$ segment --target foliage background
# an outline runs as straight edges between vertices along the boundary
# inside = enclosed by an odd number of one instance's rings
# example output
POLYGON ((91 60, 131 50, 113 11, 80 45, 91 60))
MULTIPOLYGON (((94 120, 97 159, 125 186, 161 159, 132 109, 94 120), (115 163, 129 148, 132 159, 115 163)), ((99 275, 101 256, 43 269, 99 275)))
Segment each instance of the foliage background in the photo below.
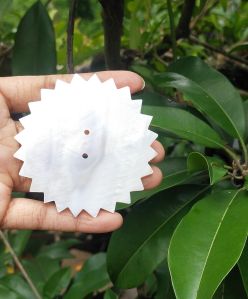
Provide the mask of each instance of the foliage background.
MULTIPOLYGON (((135 205, 121 210, 124 216, 128 215, 128 221, 123 235, 114 234, 110 242, 122 242, 124 236, 131 236, 130 243, 139 252, 139 243, 136 248, 135 240, 145 240, 149 245, 147 251, 142 251, 142 256, 138 254, 126 268, 122 278, 120 274, 113 286, 109 276, 113 278, 119 270, 120 257, 109 258, 121 249, 111 245, 108 250, 108 272, 106 264, 106 254, 111 234, 96 235, 59 233, 34 231, 5 231, 4 235, 12 247, 40 295, 34 295, 15 262, 8 247, 4 243, 0 243, 0 297, 8 299, 39 298, 158 298, 175 298, 166 261, 169 238, 182 216, 190 209, 191 204, 169 221, 166 213, 161 215, 160 211, 170 211, 174 209, 172 201, 180 200, 180 194, 184 194, 184 199, 191 198, 195 203, 203 190, 202 185, 207 186, 206 182, 208 175, 200 168, 200 172, 189 172, 186 160, 187 155, 196 151, 207 154, 212 150, 186 139, 177 139, 160 134, 160 140, 167 149, 167 159, 160 165, 166 175, 163 182, 163 192, 157 189, 151 193, 134 193, 133 202, 142 201, 140 205, 135 205), (140 230, 133 230, 137 223, 149 224, 140 230), (155 235, 152 229, 161 222, 161 228, 155 235), (159 252, 156 259, 154 252, 159 252)), ((146 105, 153 105, 152 114, 156 112, 156 106, 176 106, 185 104, 181 93, 157 83, 157 74, 164 74, 175 57, 198 56, 227 76, 240 93, 244 102, 248 97, 247 75, 248 71, 247 53, 248 21, 248 1, 235 0, 231 1, 225 0, 217 1, 211 0, 181 1, 137 0, 115 1, 120 6, 114 7, 114 1, 108 1, 114 8, 113 15, 117 17, 115 32, 109 32, 105 23, 105 40, 112 34, 117 34, 110 43, 104 41, 103 16, 110 22, 106 10, 102 11, 106 1, 88 0, 78 0, 75 16, 73 52, 76 72, 105 70, 106 66, 112 69, 129 69, 140 73, 146 80, 147 85, 145 91, 137 97, 142 97, 146 105), (123 30, 118 29, 120 17, 123 12, 123 30), (120 45, 115 42, 118 38, 118 31, 122 32, 120 45), (192 13, 189 5, 193 7, 192 13)), ((67 31, 69 10, 72 1, 0 0, 0 76, 34 74, 67 73, 67 31)), ((247 256, 242 256, 242 268, 234 267, 217 291, 214 298, 247 298, 248 285, 247 256)), ((25 194, 39 200, 40 194, 25 194)), ((192 111, 198 117, 197 111, 192 111)), ((127 251, 132 249, 123 247, 127 251)))

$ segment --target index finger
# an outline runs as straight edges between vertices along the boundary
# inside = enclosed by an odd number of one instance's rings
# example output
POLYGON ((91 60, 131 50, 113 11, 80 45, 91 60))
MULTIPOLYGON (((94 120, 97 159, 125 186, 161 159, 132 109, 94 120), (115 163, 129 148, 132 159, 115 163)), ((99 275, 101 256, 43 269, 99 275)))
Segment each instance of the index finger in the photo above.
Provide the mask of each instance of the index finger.
POLYGON ((48 230, 72 232, 97 233, 109 232, 118 229, 122 224, 122 216, 118 213, 112 213, 102 210, 99 213, 98 217, 93 217, 83 211, 76 217, 73 216, 69 210, 58 213, 53 203, 49 203, 45 204, 39 201, 23 198, 16 198, 11 200, 8 210, 6 212, 1 224, 1 229, 21 229, 44 230, 48 230))
MULTIPOLYGON (((40 99, 40 89, 44 88, 49 89, 54 88, 56 80, 59 79, 68 82, 71 80, 73 75, 69 74, 65 75, 57 75, 35 76, 27 76, 5 77, 0 78, 0 92, 4 97, 7 104, 9 108, 10 112, 28 112, 28 102, 35 101, 40 99)), ((144 80, 138 75, 132 72, 128 71, 105 71, 97 73, 98 77, 103 81, 113 78, 118 88, 129 86, 132 93, 137 92, 143 89, 144 85, 144 80)), ((80 74, 84 79, 88 79, 93 73, 83 73, 85 74, 80 74)))

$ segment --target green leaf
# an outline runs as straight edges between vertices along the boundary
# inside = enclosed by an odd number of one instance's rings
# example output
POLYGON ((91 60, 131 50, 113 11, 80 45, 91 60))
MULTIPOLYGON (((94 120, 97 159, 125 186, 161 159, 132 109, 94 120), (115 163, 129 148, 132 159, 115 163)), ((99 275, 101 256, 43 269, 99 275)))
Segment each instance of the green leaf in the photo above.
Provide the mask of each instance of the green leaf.
POLYGON ((15 252, 18 256, 22 254, 25 249, 26 246, 30 238, 32 231, 28 230, 20 230, 22 231, 17 231, 12 235, 10 236, 10 240, 12 245, 15 252))
POLYGON ((241 42, 243 43, 239 43, 235 45, 232 47, 231 48, 229 52, 230 54, 234 52, 247 51, 248 49, 248 42, 241 42))
POLYGON ((155 275, 157 279, 157 291, 154 297, 154 299, 161 299, 168 298, 168 294, 169 292, 171 287, 169 269, 168 270, 167 260, 166 263, 162 263, 162 265, 157 268, 155 272, 155 275))
POLYGON ((104 295, 103 299, 118 299, 119 298, 117 294, 111 289, 108 289, 104 294, 104 295))
POLYGON ((26 299, 22 297, 15 292, 11 290, 7 287, 3 285, 0 284, 0 298, 9 299, 26 299))
POLYGON ((110 281, 106 267, 106 253, 98 253, 87 260, 83 268, 76 277, 74 282, 68 292, 64 297, 64 299, 80 299, 84 298, 89 294, 102 288, 111 282, 110 281))
POLYGON ((244 111, 241 98, 238 92, 224 76, 209 66, 200 59, 195 57, 186 57, 174 62, 168 69, 169 73, 164 73, 157 76, 158 84, 162 86, 174 87, 184 93, 187 98, 192 102, 197 109, 203 112, 216 123, 225 131, 232 136, 241 139, 245 132, 245 120, 244 111))
POLYGON ((43 291, 43 293, 44 297, 49 298, 53 298, 56 296, 63 294, 64 292, 67 288, 70 282, 71 278, 71 269, 69 268, 63 268, 61 269, 60 269, 51 276, 44 286, 43 291))
POLYGON ((248 100, 247 100, 243 102, 243 104, 245 115, 245 119, 246 125, 245 129, 246 135, 245 133, 246 137, 247 140, 248 135, 248 100))
MULTIPOLYGON (((12 292, 15 293, 18 297, 19 298, 25 299, 28 298, 33 298, 34 295, 30 288, 30 287, 23 279, 19 274, 12 274, 4 277, 0 280, 0 285, 3 286, 4 286, 9 289, 10 293, 12 292)), ((0 293, 0 298, 4 298, 6 297, 1 297, 1 291, 0 293)))
POLYGON ((181 109, 170 107, 144 106, 142 110, 145 114, 153 115, 153 119, 151 125, 158 130, 162 131, 175 134, 180 137, 194 142, 211 148, 224 148, 224 143, 215 131, 209 126, 204 122, 187 111, 181 109))
POLYGON ((234 190, 227 190, 213 193, 197 203, 181 222, 172 237, 169 249, 168 260, 173 284, 177 299, 183 299, 187 298, 194 299, 210 299, 223 279, 237 262, 241 254, 247 237, 248 221, 248 197, 246 191, 234 190))
POLYGON ((63 259, 72 257, 68 249, 74 245, 75 245, 81 242, 80 241, 76 239, 66 239, 68 240, 63 240, 53 243, 55 244, 50 244, 45 246, 40 249, 38 256, 40 257, 44 257, 54 259, 63 259))
MULTIPOLYGON (((184 183, 189 182, 194 176, 194 174, 188 172, 187 166, 185 158, 166 158, 162 163, 158 164, 163 173, 163 179, 160 185, 150 190, 144 191, 132 192, 131 195, 131 200, 132 204, 138 201, 138 200, 146 198, 147 199, 154 195, 155 194, 164 190, 178 185, 184 183)), ((119 205, 119 207, 124 208, 128 206, 123 204, 124 205, 119 205)))
MULTIPOLYGON (((154 75, 158 73, 153 68, 146 65, 142 65, 134 62, 130 67, 130 71, 131 70, 137 73, 143 77, 146 83, 146 84, 150 84, 152 86, 156 86, 156 83, 154 79, 154 75)), ((142 92, 141 90, 140 96, 136 95, 133 95, 132 98, 135 97, 144 99, 143 98, 143 93, 147 94, 146 93, 147 90, 149 93, 149 90, 145 89, 142 92)), ((145 104, 147 101, 151 101, 149 99, 145 99, 145 104)), ((155 105, 157 104, 152 104, 155 105)))
POLYGON ((55 38, 52 23, 46 10, 40 1, 38 1, 26 12, 19 25, 15 37, 15 42, 13 50, 12 69, 13 75, 36 75, 56 73, 56 53, 55 38))
POLYGON ((41 257, 37 257, 33 259, 28 260, 24 260, 22 261, 25 269, 31 278, 40 293, 42 293, 43 289, 44 286, 51 276, 60 269, 59 262, 60 261, 56 260, 46 257, 42 256, 41 257))
POLYGON ((247 297, 248 295, 248 242, 246 242, 246 245, 243 251, 239 261, 238 264, 240 272, 243 282, 244 287, 246 291, 247 297))
POLYGON ((0 22, 2 22, 2 18, 3 20, 5 14, 9 11, 12 5, 13 1, 14 0, 7 0, 9 1, 4 0, 0 0, 0 22))
POLYGON ((199 152, 193 152, 189 154, 187 161, 188 170, 191 172, 194 172, 206 169, 208 171, 210 180, 210 184, 212 185, 219 181, 227 172, 227 171, 224 167, 223 169, 224 163, 221 159, 220 159, 216 157, 210 157, 206 156, 199 152))
POLYGON ((167 97, 156 92, 146 89, 141 92, 135 95, 132 95, 132 99, 142 99, 142 101, 143 105, 162 106, 176 106, 177 104, 173 102, 167 97))
POLYGON ((177 224, 190 207, 199 194, 203 192, 203 187, 194 185, 180 186, 163 191, 146 201, 136 206, 128 215, 125 219, 124 224, 120 229, 112 234, 107 253, 107 261, 108 271, 113 282, 116 287, 125 288, 129 288, 137 286, 142 283, 155 268, 165 259, 169 240, 171 235, 177 224))

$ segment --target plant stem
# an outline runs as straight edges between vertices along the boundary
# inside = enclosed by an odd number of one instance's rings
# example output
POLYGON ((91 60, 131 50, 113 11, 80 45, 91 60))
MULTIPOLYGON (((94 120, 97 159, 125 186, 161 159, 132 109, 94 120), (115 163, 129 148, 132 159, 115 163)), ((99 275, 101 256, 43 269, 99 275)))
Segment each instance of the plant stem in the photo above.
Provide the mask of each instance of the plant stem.
POLYGON ((11 255, 16 264, 16 265, 20 271, 30 287, 35 296, 35 298, 39 299, 43 299, 42 298, 34 284, 26 271, 21 263, 19 259, 15 253, 11 245, 5 236, 2 230, 0 230, 0 236, 4 244, 11 255))
POLYGON ((176 45, 176 32, 175 27, 174 16, 171 3, 171 0, 167 0, 167 5, 169 17, 170 23, 171 38, 172 44, 173 60, 176 60, 177 56, 176 45))
POLYGON ((231 175, 229 174, 227 175, 226 175, 217 180, 215 183, 219 183, 223 181, 231 178, 231 175))
POLYGON ((223 167, 228 170, 232 170, 232 167, 228 165, 224 165, 223 167))
POLYGON ((244 156, 245 164, 246 166, 248 162, 248 154, 246 146, 242 138, 240 138, 240 144, 242 148, 244 156))
POLYGON ((235 162, 241 172, 243 171, 243 169, 240 163, 240 161, 238 157, 233 151, 226 147, 223 147, 223 148, 226 152, 235 162))
POLYGON ((71 0, 70 2, 69 15, 67 29, 67 72, 70 73, 74 73, 73 50, 73 46, 74 32, 74 26, 75 16, 77 4, 77 0, 71 0))

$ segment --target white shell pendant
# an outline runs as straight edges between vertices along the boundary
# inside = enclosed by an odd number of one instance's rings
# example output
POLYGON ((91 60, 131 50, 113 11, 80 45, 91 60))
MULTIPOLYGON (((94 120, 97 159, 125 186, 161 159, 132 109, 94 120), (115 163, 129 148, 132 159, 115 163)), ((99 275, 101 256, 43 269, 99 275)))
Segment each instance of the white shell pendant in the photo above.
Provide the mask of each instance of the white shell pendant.
POLYGON ((158 135, 148 129, 152 117, 141 113, 142 100, 132 100, 129 87, 117 89, 113 79, 101 82, 95 74, 87 81, 75 74, 70 84, 57 79, 55 89, 41 89, 41 101, 29 102, 31 114, 19 119, 25 129, 14 138, 22 145, 14 156, 24 162, 19 174, 32 179, 30 192, 44 192, 44 202, 54 201, 58 211, 69 208, 75 217, 83 210, 95 217, 101 208, 114 213, 116 202, 130 203, 130 192, 143 190, 141 178, 153 172, 148 162, 158 154, 150 147, 158 135))

